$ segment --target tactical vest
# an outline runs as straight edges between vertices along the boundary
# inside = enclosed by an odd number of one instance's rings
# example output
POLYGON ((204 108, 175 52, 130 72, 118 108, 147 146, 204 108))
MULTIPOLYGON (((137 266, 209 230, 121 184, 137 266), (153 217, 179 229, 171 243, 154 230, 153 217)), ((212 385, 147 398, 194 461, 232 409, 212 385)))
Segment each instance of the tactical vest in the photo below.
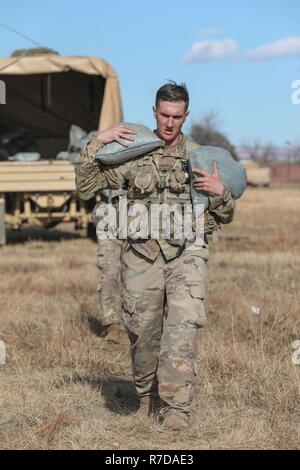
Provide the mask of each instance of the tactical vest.
MULTIPOLYGON (((129 205, 136 203, 145 204, 150 208, 151 204, 167 204, 171 206, 175 204, 182 206, 186 204, 191 204, 191 196, 188 165, 188 151, 199 147, 199 145, 184 138, 181 143, 168 149, 159 149, 135 162, 133 176, 129 183, 127 196, 129 205)), ((213 217, 209 223, 209 216, 205 213, 205 234, 210 233, 217 228, 213 217)), ((180 247, 185 244, 185 238, 176 239, 172 238, 173 228, 171 228, 171 238, 165 241, 172 245, 180 247)), ((148 225, 149 229, 148 236, 150 239, 150 218, 148 218, 148 225)), ((128 222, 130 225, 130 216, 128 222)))
POLYGON ((166 203, 171 204, 176 202, 183 204, 191 200, 186 152, 186 147, 183 142, 183 154, 173 155, 165 155, 161 152, 157 152, 148 155, 138 161, 136 167, 136 174, 129 186, 128 193, 128 198, 137 202, 150 203, 166 203))

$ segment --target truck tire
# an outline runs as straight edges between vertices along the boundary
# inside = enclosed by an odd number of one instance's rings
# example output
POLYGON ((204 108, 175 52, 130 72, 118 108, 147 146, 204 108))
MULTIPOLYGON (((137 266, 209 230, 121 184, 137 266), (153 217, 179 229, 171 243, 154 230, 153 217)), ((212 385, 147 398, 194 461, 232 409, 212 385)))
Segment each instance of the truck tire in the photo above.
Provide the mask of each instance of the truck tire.
POLYGON ((93 223, 89 222, 91 223, 88 223, 86 231, 87 237, 88 238, 92 240, 92 241, 96 241, 97 240, 96 229, 93 223))
POLYGON ((2 197, 0 197, 0 245, 5 245, 6 243, 6 237, 5 218, 5 199, 2 197))
POLYGON ((49 229, 56 227, 59 223, 59 221, 52 221, 54 222, 50 222, 45 225, 44 228, 49 229))

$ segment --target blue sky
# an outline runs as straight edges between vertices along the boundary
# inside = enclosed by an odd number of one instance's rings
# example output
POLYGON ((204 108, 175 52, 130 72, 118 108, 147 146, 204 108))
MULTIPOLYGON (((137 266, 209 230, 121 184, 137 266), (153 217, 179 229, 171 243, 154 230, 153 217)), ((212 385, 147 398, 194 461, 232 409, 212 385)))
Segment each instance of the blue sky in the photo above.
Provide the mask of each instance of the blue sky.
MULTIPOLYGON (((283 145, 287 140, 300 144, 300 106, 292 103, 292 82, 300 79, 300 0, 198 0, 154 0, 147 2, 140 0, 115 1, 89 0, 25 0, 12 0, 0 3, 0 21, 22 32, 41 44, 55 49, 62 55, 89 55, 104 58, 113 66, 119 75, 125 118, 129 122, 143 123, 153 128, 154 122, 151 109, 157 88, 168 79, 186 83, 190 93, 190 116, 184 129, 188 132, 190 124, 199 120, 202 115, 212 110, 219 114, 220 127, 236 145, 253 142, 258 139, 263 143, 272 142, 277 145, 283 145)), ((30 42, 0 27, 0 57, 8 57, 15 48, 31 47, 30 42)))

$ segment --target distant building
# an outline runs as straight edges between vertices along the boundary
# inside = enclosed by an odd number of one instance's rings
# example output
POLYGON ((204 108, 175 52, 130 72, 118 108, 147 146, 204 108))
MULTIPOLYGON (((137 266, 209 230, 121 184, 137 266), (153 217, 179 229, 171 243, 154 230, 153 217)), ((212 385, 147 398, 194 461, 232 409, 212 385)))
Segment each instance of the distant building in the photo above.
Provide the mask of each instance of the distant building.
POLYGON ((294 164, 280 163, 278 164, 272 165, 272 182, 292 182, 294 183, 299 182, 300 184, 300 164, 294 164))
POLYGON ((287 146, 283 147, 276 147, 270 146, 260 147, 242 146, 236 148, 240 161, 246 168, 248 180, 248 184, 255 186, 266 186, 271 182, 285 183, 290 182, 300 182, 300 151, 299 147, 289 148, 287 146))

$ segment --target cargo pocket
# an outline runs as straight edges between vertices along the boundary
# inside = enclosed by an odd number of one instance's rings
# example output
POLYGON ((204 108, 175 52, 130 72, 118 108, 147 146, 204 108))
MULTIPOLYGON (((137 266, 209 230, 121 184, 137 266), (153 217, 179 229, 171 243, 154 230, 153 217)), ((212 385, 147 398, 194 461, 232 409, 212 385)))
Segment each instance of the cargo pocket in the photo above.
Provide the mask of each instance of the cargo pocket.
POLYGON ((125 325, 129 333, 130 340, 133 342, 135 341, 134 338, 138 336, 138 332, 139 328, 138 320, 134 314, 135 310, 136 312, 137 299, 126 291, 123 291, 122 308, 122 317, 125 325))
POLYGON ((200 285, 199 284, 195 285, 190 285, 189 288, 192 299, 194 299, 194 303, 193 307, 195 316, 195 324, 199 327, 200 327, 204 326, 207 322, 207 320, 203 302, 203 300, 205 297, 205 289, 204 285, 200 285))
POLYGON ((198 285, 191 285, 189 286, 191 297, 197 299, 202 299, 202 301, 205 297, 206 292, 205 291, 205 287, 206 286, 197 284, 198 285))
POLYGON ((123 294, 122 305, 124 310, 131 315, 133 314, 136 306, 136 298, 125 291, 123 294))

